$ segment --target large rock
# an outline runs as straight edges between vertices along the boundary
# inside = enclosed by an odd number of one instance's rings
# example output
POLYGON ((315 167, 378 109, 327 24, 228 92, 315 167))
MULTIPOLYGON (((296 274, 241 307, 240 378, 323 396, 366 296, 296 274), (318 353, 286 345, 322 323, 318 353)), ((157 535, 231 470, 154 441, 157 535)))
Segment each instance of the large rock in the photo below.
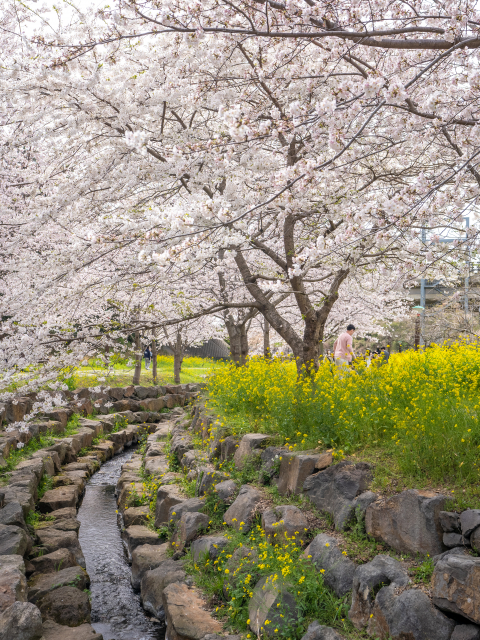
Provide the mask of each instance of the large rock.
POLYGON ((467 624, 460 624, 455 627, 452 635, 450 640, 480 640, 480 627, 475 625, 467 624))
POLYGON ((186 513, 203 512, 205 505, 205 499, 201 498, 190 498, 177 505, 172 506, 169 511, 168 518, 169 523, 176 522, 186 513))
POLYGON ((7 555, 14 554, 22 556, 24 555, 28 547, 28 538, 26 532, 21 528, 17 526, 0 524, 0 555, 7 555))
POLYGON ((254 588, 252 597, 249 602, 249 610, 250 628, 257 636, 264 635, 272 636, 275 635, 275 628, 279 626, 293 626, 297 620, 298 613, 294 598, 280 582, 272 575, 261 579, 254 588))
POLYGON ((53 573, 69 567, 75 567, 77 563, 74 556, 70 550, 66 548, 60 548, 60 549, 36 558, 32 558, 31 562, 36 573, 43 574, 53 573))
POLYGON ((132 586, 136 589, 140 588, 141 581, 146 572, 154 569, 166 561, 169 557, 168 553, 169 549, 169 544, 167 543, 157 545, 152 545, 148 544, 139 546, 136 547, 132 554, 132 569, 131 580, 132 586))
POLYGON ((86 622, 90 622, 90 604, 88 596, 85 592, 71 586, 63 586, 49 592, 37 603, 44 619, 49 619, 53 620, 59 624, 71 627, 76 627, 86 622))
POLYGON ((283 505, 268 509, 262 513, 262 526, 267 536, 272 543, 287 543, 293 539, 302 545, 308 530, 308 522, 300 509, 292 505, 283 505))
POLYGON ((469 509, 462 512, 459 517, 461 528, 462 535, 468 538, 476 528, 480 526, 480 510, 476 509, 469 509))
POLYGON ((212 491, 216 485, 223 481, 227 480, 228 476, 224 473, 216 470, 210 466, 200 466, 198 469, 198 477, 196 491, 198 496, 203 496, 212 491))
POLYGON ((396 560, 389 556, 383 555, 378 555, 372 561, 358 567, 357 568, 354 575, 352 593, 352 604, 348 614, 352 623, 357 629, 361 629, 367 626, 371 615, 374 603, 374 595, 381 585, 386 586, 392 584, 399 587, 407 585, 409 581, 408 574, 405 568, 396 560))
POLYGON ((2 491, 4 495, 4 504, 8 504, 13 501, 20 503, 23 509, 24 517, 27 517, 29 512, 34 509, 35 505, 33 494, 35 493, 31 488, 22 484, 18 481, 19 484, 13 483, 5 487, 2 491))
POLYGON ((39 502, 39 509, 43 514, 63 508, 76 506, 78 499, 78 491, 76 486, 64 486, 46 491, 46 492, 39 502))
POLYGON ((334 629, 321 625, 317 621, 313 621, 309 626, 305 634, 300 640, 344 640, 343 636, 339 635, 334 629))
POLYGON ((138 507, 129 507, 127 511, 126 509, 123 514, 124 524, 127 528, 133 525, 142 525, 147 523, 149 519, 149 506, 140 506, 138 507))
POLYGON ((141 582, 141 598, 143 608, 152 614, 158 619, 163 620, 165 616, 163 600, 163 593, 165 588, 170 584, 185 581, 186 574, 180 562, 168 559, 154 569, 146 572, 141 582))
POLYGON ((13 525, 25 529, 26 527, 22 506, 17 501, 13 501, 4 506, 0 511, 0 524, 7 525, 13 525))
POLYGON ((85 570, 78 566, 74 566, 61 569, 55 573, 41 574, 34 575, 29 581, 28 600, 35 604, 49 592, 64 586, 73 586, 83 591, 89 586, 89 577, 85 570))
POLYGON ((12 606, 5 610, 0 616, 0 640, 39 640, 42 635, 42 618, 39 609, 33 604, 26 602, 15 602, 12 606))
POLYGON ((251 434, 247 434, 243 436, 238 447, 235 452, 234 459, 235 466, 239 469, 243 468, 248 458, 258 449, 265 448, 269 440, 271 440, 271 436, 255 433, 251 434))
POLYGON ((168 629, 169 640, 201 640, 208 634, 215 634, 222 632, 222 626, 219 621, 214 619, 205 609, 205 604, 196 590, 188 588, 185 584, 175 582, 168 585, 163 592, 163 600, 168 629))
POLYGON ((193 443, 189 435, 181 430, 176 430, 171 440, 170 445, 170 452, 176 456, 179 462, 180 462, 187 451, 194 449, 193 443))
POLYGON ((232 460, 239 445, 238 439, 233 436, 226 436, 220 444, 221 448, 220 457, 220 461, 223 462, 232 460))
POLYGON ((230 504, 237 489, 236 483, 232 480, 226 480, 215 485, 214 490, 216 495, 219 500, 227 504, 230 504))
POLYGON ((23 602, 27 600, 27 582, 24 573, 17 566, 10 566, 6 567, 2 566, 0 572, 0 614, 8 608, 16 601, 21 601, 23 602))
POLYGON ((318 534, 312 541, 304 552, 304 557, 312 560, 318 570, 322 573, 325 584, 333 590, 339 597, 343 596, 352 589, 353 580, 356 568, 356 565, 339 550, 337 541, 332 537, 325 534, 318 534))
POLYGON ((184 547, 196 537, 198 533, 206 531, 209 524, 209 517, 203 513, 197 512, 185 512, 176 525, 175 532, 172 538, 171 545, 176 551, 180 551, 184 549, 184 547))
POLYGON ((160 545, 161 541, 155 532, 143 525, 133 525, 122 531, 122 536, 126 543, 130 556, 138 546, 145 545, 160 545))
POLYGON ((81 567, 85 568, 85 560, 75 532, 58 530, 53 527, 49 527, 44 529, 40 529, 36 531, 37 536, 40 542, 40 545, 44 547, 48 553, 64 548, 70 550, 76 561, 81 567))
POLYGON ((249 530, 251 526, 251 522, 256 509, 257 505, 262 499, 262 493, 257 489, 249 485, 243 485, 240 489, 238 496, 225 513, 224 518, 225 522, 236 529, 241 530, 245 532, 249 530))
POLYGON ((214 560, 218 558, 221 552, 228 544, 228 538, 221 536, 204 536, 194 541, 191 546, 191 551, 194 562, 200 562, 204 559, 214 560))
POLYGON ((371 467, 365 463, 352 464, 344 461, 306 478, 303 487, 306 494, 319 510, 328 512, 333 516, 336 529, 342 530, 354 514, 357 504, 355 499, 367 490, 372 478, 371 467))
POLYGON ((81 625, 73 628, 58 624, 52 620, 46 620, 43 625, 43 631, 42 640, 103 640, 103 636, 101 634, 97 634, 92 626, 87 623, 81 625))
POLYGON ((440 511, 439 516, 439 521, 443 531, 446 533, 461 533, 459 514, 455 512, 440 511))
POLYGON ((412 589, 401 592, 399 596, 395 595, 396 586, 391 585, 382 588, 377 595, 368 627, 368 634, 382 640, 450 640, 455 624, 452 620, 448 618, 434 607, 427 595, 418 589, 412 589))
POLYGON ((367 508, 365 521, 367 533, 376 539, 385 543, 394 549, 401 552, 437 555, 443 551, 443 533, 439 517, 447 497, 428 491, 407 490, 390 498, 373 503, 367 508))
MULTIPOLYGON (((308 454, 299 452, 297 453, 290 452, 281 454, 279 477, 277 487, 280 494, 283 495, 300 494, 302 492, 304 483, 307 477, 319 470, 316 465, 319 459, 319 454, 308 454)), ((323 468, 327 468, 334 460, 330 452, 328 465, 326 459, 323 468)))
POLYGON ((471 621, 480 624, 480 558, 467 555, 447 555, 437 562, 435 568, 432 579, 432 595, 434 604, 439 608, 445 611, 461 615, 471 621))
POLYGON ((146 459, 145 468, 145 472, 147 476, 162 477, 167 473, 169 465, 166 457, 162 456, 156 456, 154 457, 150 457, 146 459))
POLYGON ((172 507, 186 501, 180 489, 177 485, 164 485, 159 487, 157 494, 155 513, 155 527, 158 528, 168 523, 169 519, 169 512, 172 507))

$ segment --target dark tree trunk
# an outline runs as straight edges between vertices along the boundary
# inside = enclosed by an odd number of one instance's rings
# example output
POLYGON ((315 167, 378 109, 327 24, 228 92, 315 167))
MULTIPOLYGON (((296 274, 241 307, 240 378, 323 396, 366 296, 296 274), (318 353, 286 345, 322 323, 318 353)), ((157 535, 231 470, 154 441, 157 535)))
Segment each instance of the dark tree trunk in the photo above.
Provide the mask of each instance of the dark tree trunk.
POLYGON ((241 364, 244 365, 246 364, 248 358, 249 352, 248 336, 246 322, 240 325, 240 336, 241 358, 241 364))
POLYGON ((135 332, 135 359, 136 363, 133 378, 133 385, 139 385, 140 381, 142 361, 143 354, 141 346, 140 336, 139 332, 135 332))
POLYGON ((263 329, 263 344, 264 356, 266 360, 271 358, 270 335, 270 325, 268 321, 264 318, 263 329))
POLYGON ((175 384, 180 384, 180 374, 183 361, 184 357, 184 346, 182 340, 181 331, 177 331, 176 339, 173 350, 174 350, 174 380, 175 384))
POLYGON ((153 384, 156 385, 157 383, 157 352, 156 337, 154 334, 152 342, 152 372, 153 384))

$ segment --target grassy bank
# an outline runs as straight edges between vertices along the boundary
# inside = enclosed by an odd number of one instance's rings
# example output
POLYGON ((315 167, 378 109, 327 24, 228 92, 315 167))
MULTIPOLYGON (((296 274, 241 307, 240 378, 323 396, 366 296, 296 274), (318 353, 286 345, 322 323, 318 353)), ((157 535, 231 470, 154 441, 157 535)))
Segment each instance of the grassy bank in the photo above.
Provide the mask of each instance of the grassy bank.
MULTIPOLYGON (((92 386, 103 384, 111 386, 124 386, 132 383, 135 364, 127 359, 118 359, 110 366, 106 368, 100 359, 92 359, 87 365, 77 368, 73 373, 73 379, 75 387, 92 386)), ((204 382, 209 375, 223 366, 223 362, 217 362, 210 359, 195 357, 186 357, 183 362, 180 377, 182 383, 193 383, 204 382)), ((157 356, 157 379, 156 384, 169 384, 174 382, 173 365, 173 356, 157 356)), ((154 384, 152 373, 152 363, 149 369, 145 369, 145 361, 142 359, 142 366, 140 384, 144 386, 149 386, 154 384)))
POLYGON ((354 370, 342 372, 328 363, 323 362, 313 379, 297 380, 295 363, 278 360, 251 359, 247 366, 239 368, 229 365, 216 372, 209 381, 210 406, 234 432, 259 431, 279 435, 291 449, 333 448, 337 456, 356 456, 376 462, 380 472, 415 482, 462 487, 468 492, 476 492, 480 471, 480 433, 479 416, 480 356, 479 345, 458 343, 450 346, 434 346, 426 350, 392 355, 389 364, 369 367, 360 361, 354 370))

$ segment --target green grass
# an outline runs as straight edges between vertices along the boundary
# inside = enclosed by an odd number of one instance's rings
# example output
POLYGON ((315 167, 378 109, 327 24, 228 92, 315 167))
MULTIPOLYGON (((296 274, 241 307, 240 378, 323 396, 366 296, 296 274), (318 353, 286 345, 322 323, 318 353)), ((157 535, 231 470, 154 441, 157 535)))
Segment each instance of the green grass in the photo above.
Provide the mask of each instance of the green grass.
MULTIPOLYGON (((73 374, 76 387, 91 386, 106 384, 110 386, 123 386, 131 384, 135 366, 127 360, 117 358, 114 364, 107 369, 100 359, 91 359, 88 365, 77 368, 73 374)), ((205 382, 211 373, 224 365, 223 362, 218 362, 208 359, 193 357, 184 359, 180 376, 182 383, 196 383, 205 382)), ((149 370, 145 370, 145 363, 143 359, 140 380, 140 385, 144 386, 170 384, 174 383, 173 366, 173 357, 157 356, 157 381, 154 383, 152 372, 152 363, 149 370)))

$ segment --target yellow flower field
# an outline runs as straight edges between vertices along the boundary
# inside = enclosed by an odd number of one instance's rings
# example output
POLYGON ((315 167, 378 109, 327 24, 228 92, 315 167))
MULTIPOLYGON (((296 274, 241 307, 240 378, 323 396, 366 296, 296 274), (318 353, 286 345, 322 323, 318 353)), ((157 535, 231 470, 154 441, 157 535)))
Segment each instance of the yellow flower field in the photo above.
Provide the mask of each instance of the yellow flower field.
POLYGON ((209 382, 210 401, 216 411, 238 429, 279 434, 292 449, 331 447, 346 454, 368 447, 386 449, 395 457, 402 472, 409 475, 426 477, 435 482, 449 481, 475 483, 479 481, 480 463, 479 389, 480 385, 480 344, 459 342, 452 345, 435 345, 423 351, 411 351, 392 355, 388 364, 367 367, 364 361, 356 361, 355 368, 343 373, 328 362, 323 362, 314 377, 297 380, 295 362, 276 359, 271 361, 253 357, 245 367, 227 366, 213 374, 209 382))

